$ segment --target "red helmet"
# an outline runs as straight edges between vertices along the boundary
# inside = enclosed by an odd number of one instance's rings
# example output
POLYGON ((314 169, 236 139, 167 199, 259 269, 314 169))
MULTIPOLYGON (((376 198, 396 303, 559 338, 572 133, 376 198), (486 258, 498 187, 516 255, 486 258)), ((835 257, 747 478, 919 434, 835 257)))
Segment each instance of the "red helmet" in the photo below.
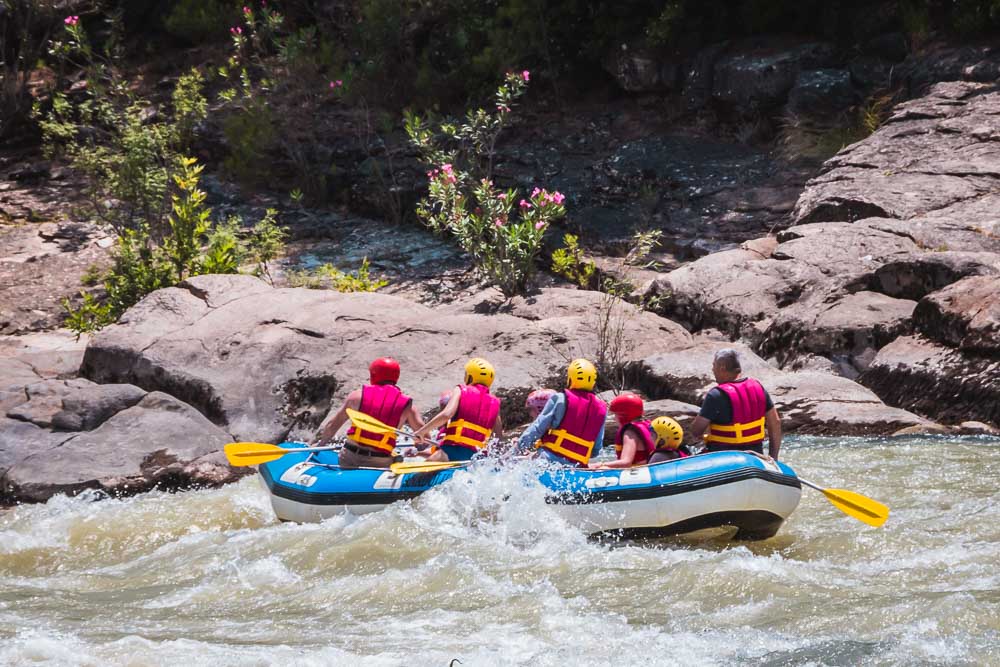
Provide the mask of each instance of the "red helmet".
POLYGON ((640 418, 643 414, 644 410, 643 402, 641 398, 634 394, 623 394, 614 398, 610 404, 610 411, 615 414, 620 424, 625 424, 640 418))
POLYGON ((376 385, 390 383, 396 383, 400 375, 400 367, 398 362, 394 359, 390 357, 384 357, 375 360, 371 363, 369 368, 370 378, 370 383, 376 385))

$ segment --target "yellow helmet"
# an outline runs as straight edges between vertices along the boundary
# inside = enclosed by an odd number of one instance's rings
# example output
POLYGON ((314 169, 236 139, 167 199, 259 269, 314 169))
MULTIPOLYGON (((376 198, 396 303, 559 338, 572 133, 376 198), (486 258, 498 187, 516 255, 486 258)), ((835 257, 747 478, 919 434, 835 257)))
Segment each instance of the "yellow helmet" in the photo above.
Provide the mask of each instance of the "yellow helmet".
POLYGON ((590 391, 594 389, 597 377, 597 371, 594 365, 590 362, 584 359, 575 359, 569 365, 567 371, 567 389, 580 389, 590 391))
POLYGON ((492 365, 482 358, 472 358, 466 364, 464 369, 465 373, 465 384, 469 385, 480 384, 490 387, 494 381, 495 375, 495 371, 492 365))
POLYGON ((655 434, 657 448, 675 450, 682 444, 683 436, 683 429, 674 419, 664 416, 660 416, 651 421, 651 427, 655 434))

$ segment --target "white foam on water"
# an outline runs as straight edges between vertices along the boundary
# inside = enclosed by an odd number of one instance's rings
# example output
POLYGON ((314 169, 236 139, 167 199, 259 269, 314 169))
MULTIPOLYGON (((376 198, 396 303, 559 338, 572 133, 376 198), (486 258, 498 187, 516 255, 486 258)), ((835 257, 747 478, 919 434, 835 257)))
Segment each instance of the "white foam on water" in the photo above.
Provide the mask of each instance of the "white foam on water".
POLYGON ((1000 619, 997 614, 1000 550, 999 445, 958 443, 944 450, 939 442, 791 439, 783 452, 804 477, 832 487, 854 489, 891 506, 891 520, 880 530, 850 520, 812 491, 776 539, 750 545, 698 537, 639 541, 593 541, 561 518, 527 463, 492 472, 484 467, 458 472, 450 483, 372 515, 337 517, 311 526, 277 523, 256 480, 249 479, 224 489, 93 502, 95 496, 54 499, 46 504, 0 513, 0 664, 247 665, 446 665, 454 657, 466 665, 673 664, 839 664, 990 663, 1000 652, 1000 619))

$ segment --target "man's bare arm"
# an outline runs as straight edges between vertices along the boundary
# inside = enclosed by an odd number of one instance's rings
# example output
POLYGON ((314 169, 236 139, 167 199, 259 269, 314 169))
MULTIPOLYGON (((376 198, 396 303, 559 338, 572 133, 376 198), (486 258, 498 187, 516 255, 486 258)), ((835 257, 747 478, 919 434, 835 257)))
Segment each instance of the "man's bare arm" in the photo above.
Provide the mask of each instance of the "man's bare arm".
POLYGON ((782 437, 781 420, 776 408, 772 407, 765 415, 765 426, 767 431, 769 443, 769 448, 768 452, 771 458, 778 460, 782 437))

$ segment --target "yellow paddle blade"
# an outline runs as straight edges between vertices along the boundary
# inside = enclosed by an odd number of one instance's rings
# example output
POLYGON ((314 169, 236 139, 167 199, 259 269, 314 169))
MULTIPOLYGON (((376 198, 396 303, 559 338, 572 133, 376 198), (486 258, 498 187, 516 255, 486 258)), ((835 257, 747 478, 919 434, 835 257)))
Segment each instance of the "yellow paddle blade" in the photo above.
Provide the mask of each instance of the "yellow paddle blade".
POLYGON ((382 422, 356 410, 347 407, 346 413, 353 424, 357 427, 371 432, 380 433, 391 433, 396 432, 396 429, 382 422))
POLYGON ((402 474, 422 472, 429 472, 464 466, 468 464, 468 461, 448 461, 446 462, 436 461, 434 462, 403 462, 391 464, 390 469, 394 474, 402 474))
POLYGON ((236 467, 257 465, 276 460, 290 451, 272 444, 249 442, 238 442, 225 445, 224 450, 230 465, 236 467))
POLYGON ((889 514, 889 507, 855 492, 839 489, 824 489, 822 491, 828 500, 836 507, 846 514, 871 526, 879 527, 885 523, 889 514))

